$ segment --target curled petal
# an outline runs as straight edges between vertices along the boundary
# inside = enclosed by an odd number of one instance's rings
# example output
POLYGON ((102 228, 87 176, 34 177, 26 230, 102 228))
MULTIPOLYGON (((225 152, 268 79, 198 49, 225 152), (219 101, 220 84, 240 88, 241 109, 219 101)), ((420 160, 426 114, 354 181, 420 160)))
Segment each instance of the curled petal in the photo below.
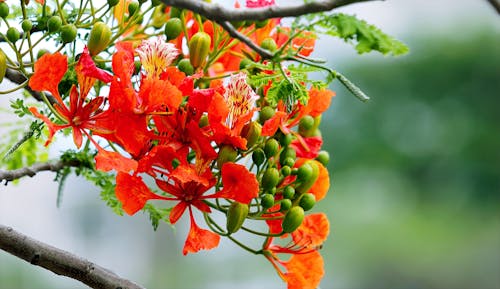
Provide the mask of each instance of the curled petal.
POLYGON ((157 195, 151 192, 149 188, 145 185, 141 177, 136 176, 132 176, 126 173, 119 172, 116 178, 116 187, 115 192, 118 199, 122 203, 124 211, 128 214, 132 215, 143 208, 147 201, 151 199, 163 199, 163 197, 157 195))
POLYGON ((191 223, 191 227, 184 246, 183 251, 184 256, 188 253, 195 253, 201 250, 209 250, 214 248, 218 246, 220 240, 220 236, 210 231, 201 228, 197 226, 190 210, 191 223))
POLYGON ((248 171, 246 167, 242 165, 228 162, 223 164, 221 171, 222 171, 222 181, 224 188, 218 194, 219 198, 220 197, 231 199, 245 204, 249 204, 253 198, 257 198, 259 189, 259 184, 254 174, 248 171))
POLYGON ((324 263, 322 258, 318 251, 314 250, 306 254, 294 254, 284 265, 287 270, 285 274, 285 280, 288 285, 287 289, 314 289, 318 287, 324 274, 324 263))
POLYGON ((96 167, 98 170, 105 171, 115 170, 119 172, 124 172, 135 171, 138 165, 137 161, 123 157, 120 153, 107 151, 101 148, 95 158, 96 163, 96 167))
POLYGON ((58 90, 58 86, 68 68, 67 57, 58 52, 52 54, 46 53, 39 59, 35 63, 34 68, 34 72, 33 76, 29 79, 29 85, 33 90, 40 91, 48 91, 56 98, 60 105, 63 105, 63 102, 59 94, 58 90))

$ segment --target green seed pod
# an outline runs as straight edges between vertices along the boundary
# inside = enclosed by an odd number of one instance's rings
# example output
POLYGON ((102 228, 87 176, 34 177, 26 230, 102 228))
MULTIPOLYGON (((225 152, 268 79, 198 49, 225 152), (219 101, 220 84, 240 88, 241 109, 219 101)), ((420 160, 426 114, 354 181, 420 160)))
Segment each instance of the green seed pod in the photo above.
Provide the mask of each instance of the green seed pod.
POLYGON ((310 193, 307 193, 302 195, 299 202, 299 206, 303 208, 305 212, 313 208, 315 204, 316 200, 314 195, 310 193))
POLYGON ((129 16, 132 16, 139 10, 140 6, 139 2, 135 0, 134 0, 130 2, 128 6, 128 10, 129 16))
POLYGON ((231 234, 236 232, 240 229, 244 222, 248 214, 249 210, 249 208, 247 204, 243 204, 235 201, 230 206, 227 212, 227 219, 226 228, 228 233, 231 234))
POLYGON ((299 126, 298 130, 301 135, 304 136, 305 136, 310 133, 313 128, 314 128, 314 124, 315 122, 313 117, 309 115, 305 115, 307 116, 302 117, 299 122, 299 126))
POLYGON ((77 33, 77 29, 75 25, 73 24, 65 24, 67 25, 63 25, 60 30, 60 36, 62 40, 64 43, 68 43, 72 42, 76 39, 77 33))
POLYGON ((292 201, 289 199, 282 199, 280 203, 280 212, 287 212, 292 206, 292 201))
POLYGON ((190 61, 194 68, 198 68, 204 65, 207 57, 210 51, 211 39, 207 33, 203 32, 198 32, 192 36, 189 42, 189 51, 190 61))
POLYGON ((50 33, 52 33, 56 32, 60 29, 62 25, 62 21, 60 17, 56 15, 51 17, 50 17, 47 22, 47 28, 50 33))
POLYGON ((258 166, 259 166, 264 162, 265 158, 265 154, 263 150, 259 148, 255 150, 254 150, 252 154, 252 159, 254 163, 258 166))
POLYGON ((182 29, 183 27, 181 19, 177 18, 171 18, 166 22, 165 27, 165 34, 167 38, 167 41, 174 39, 175 39, 182 33, 182 29))
POLYGON ((7 58, 5 54, 1 48, 0 50, 0 83, 2 82, 5 76, 7 69, 7 58))
POLYGON ((17 28, 13 27, 9 27, 6 33, 6 35, 7 39, 11 42, 14 43, 20 38, 20 33, 17 28))
POLYGON ((28 19, 26 19, 22 21, 21 25, 22 29, 25 32, 27 32, 31 31, 31 30, 33 26, 32 22, 28 19))
POLYGON ((264 173, 262 177, 261 183, 261 187, 265 190, 270 190, 275 187, 278 183, 280 178, 279 173, 279 171, 275 168, 268 168, 264 173))
POLYGON ((189 59, 185 58, 185 59, 180 60, 178 64, 178 69, 183 72, 187 75, 192 75, 194 72, 194 68, 191 64, 189 59))
POLYGON ((287 175, 288 177, 291 173, 291 167, 289 166, 283 166, 280 170, 281 174, 286 177, 287 175))
POLYGON ((294 197, 295 193, 295 189, 291 186, 286 186, 283 191, 283 197, 286 199, 292 199, 294 197))
POLYGON ((261 134, 262 128, 262 127, 258 122, 254 121, 245 125, 242 130, 241 135, 243 137, 247 140, 247 148, 249 148, 253 146, 259 139, 261 134))
POLYGON ((274 196, 271 194, 265 193, 267 194, 262 195, 260 204, 261 204, 262 207, 266 209, 271 208, 274 204, 274 196))
MULTIPOLYGON (((296 150, 291 147, 286 147, 285 150, 284 148, 280 154, 280 164, 285 165, 285 160, 290 159, 292 159, 293 163, 296 158, 296 150)), ((289 164, 289 161, 287 161, 287 164, 289 164)), ((292 165, 293 167, 293 164, 292 165)))
POLYGON ((107 3, 109 7, 113 7, 117 5, 119 2, 119 0, 107 0, 107 3))
POLYGON ((279 149, 279 144, 277 140, 273 138, 271 138, 267 140, 264 146, 264 150, 265 154, 268 159, 275 156, 277 153, 279 149))
POLYGON ((96 22, 92 28, 87 42, 87 46, 90 54, 93 56, 97 55, 107 47, 111 39, 112 33, 110 27, 103 22, 96 22))
POLYGON ((323 150, 319 152, 317 157, 316 158, 317 162, 318 161, 325 166, 327 166, 329 162, 330 157, 328 152, 324 150, 323 150))
POLYGON ((262 108, 259 115, 259 120, 262 124, 266 121, 270 119, 275 114, 275 110, 271 107, 270 106, 266 106, 262 108))
POLYGON ((302 178, 301 176, 300 167, 297 173, 297 176, 298 180, 302 183, 296 187, 296 191, 300 194, 307 192, 316 181, 318 179, 319 173, 319 168, 317 164, 313 161, 309 161, 302 165, 301 167, 307 164, 309 165, 312 170, 311 174, 307 173, 310 176, 307 178, 303 178, 305 177, 305 173, 303 172, 302 178))
POLYGON ((297 229, 302 223, 304 218, 304 211, 302 207, 298 206, 291 208, 286 214, 283 220, 282 225, 283 232, 287 233, 291 233, 297 229))
POLYGON ((7 3, 3 2, 1 2, 0 5, 0 16, 1 18, 5 18, 9 15, 10 11, 10 9, 7 3))
POLYGON ((275 52, 277 49, 277 45, 274 39, 270 38, 265 38, 261 43, 261 45, 260 45, 262 48, 267 50, 271 52, 275 52))
POLYGON ((224 163, 229 162, 234 162, 237 156, 237 152, 235 148, 233 146, 229 145, 224 145, 220 148, 219 153, 216 161, 218 166, 216 167, 221 168, 224 163))

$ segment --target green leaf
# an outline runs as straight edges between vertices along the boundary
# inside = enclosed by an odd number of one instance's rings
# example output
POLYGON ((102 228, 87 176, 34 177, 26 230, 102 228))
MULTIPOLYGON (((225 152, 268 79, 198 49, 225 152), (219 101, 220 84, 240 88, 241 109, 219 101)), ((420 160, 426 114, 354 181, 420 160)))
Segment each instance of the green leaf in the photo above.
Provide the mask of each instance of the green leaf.
POLYGON ((170 223, 169 218, 170 212, 172 208, 159 208, 154 205, 150 203, 148 203, 144 206, 143 210, 144 212, 149 213, 149 217, 154 230, 156 231, 159 225, 159 222, 163 220, 167 223, 170 223))

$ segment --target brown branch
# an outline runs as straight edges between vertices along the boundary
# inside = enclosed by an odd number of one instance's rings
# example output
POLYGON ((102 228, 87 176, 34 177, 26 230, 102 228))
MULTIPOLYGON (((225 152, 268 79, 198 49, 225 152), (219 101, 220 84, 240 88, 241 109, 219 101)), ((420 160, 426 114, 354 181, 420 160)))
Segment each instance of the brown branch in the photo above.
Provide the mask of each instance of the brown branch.
POLYGON ((271 6, 263 8, 243 9, 228 9, 218 4, 214 4, 202 1, 192 0, 161 0, 165 5, 189 10, 199 14, 207 18, 218 22, 229 21, 256 20, 263 20, 272 18, 293 17, 320 12, 330 11, 336 8, 360 2, 373 1, 375 0, 335 0, 313 1, 298 5, 276 6, 271 6))
POLYGON ((273 54, 267 50, 262 48, 255 43, 250 39, 235 29, 229 22, 225 21, 220 21, 222 22, 217 22, 221 27, 229 33, 229 35, 237 39, 238 39, 249 47, 256 52, 264 59, 269 59, 273 57, 273 54))
POLYGON ((486 0, 494 7, 498 14, 500 14, 500 2, 497 0, 486 0))
POLYGON ((28 262, 33 265, 37 265, 53 272, 56 274, 66 276, 79 281, 92 288, 107 289, 144 289, 144 288, 126 279, 125 280, 109 270, 66 251, 54 247, 29 237, 1 224, 0 227, 0 249, 5 251, 28 262))
MULTIPOLYGON (((25 76, 19 72, 13 69, 9 68, 7 68, 5 76, 8 79, 12 82, 16 84, 21 84, 25 82, 27 80, 25 76)), ((42 97, 41 93, 33 90, 28 86, 25 86, 24 89, 26 89, 35 99, 39 101, 43 101, 43 97, 42 97)), ((50 103, 54 104, 56 102, 54 97, 46 92, 46 95, 50 103)))
POLYGON ((66 167, 79 167, 87 165, 82 162, 75 159, 75 160, 64 161, 62 160, 51 162, 41 163, 35 164, 29 167, 20 168, 20 169, 6 171, 4 170, 0 170, 0 182, 5 181, 6 184, 11 181, 27 176, 31 177, 35 176, 39 172, 44 171, 48 171, 57 172, 61 170, 66 167))

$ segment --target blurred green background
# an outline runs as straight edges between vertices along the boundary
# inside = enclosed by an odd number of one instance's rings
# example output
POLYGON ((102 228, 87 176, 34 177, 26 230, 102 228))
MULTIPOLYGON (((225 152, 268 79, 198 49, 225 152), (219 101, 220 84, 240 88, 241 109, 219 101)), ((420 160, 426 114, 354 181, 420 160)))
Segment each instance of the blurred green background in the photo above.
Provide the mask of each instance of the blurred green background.
MULTIPOLYGON (((322 128, 326 148, 332 155, 330 165, 332 186, 327 198, 318 205, 316 211, 326 211, 330 218, 332 230, 330 237, 322 251, 325 261, 326 276, 320 288, 357 289, 370 288, 500 288, 500 30, 497 21, 493 26, 479 16, 476 23, 467 23, 462 18, 447 22, 449 27, 414 26, 411 30, 397 31, 398 37, 409 44, 412 53, 404 57, 356 56, 350 52, 332 53, 323 49, 346 46, 339 42, 321 42, 318 50, 373 98, 369 103, 362 104, 337 84, 332 87, 337 93, 329 112, 323 118, 322 128)), ((11 186, 0 191, 0 222, 45 241, 84 256, 150 288, 194 289, 203 288, 285 288, 283 284, 265 259, 249 255, 225 241, 218 249, 184 257, 180 254, 187 229, 180 223, 174 231, 166 224, 153 234, 146 217, 117 217, 97 198, 98 192, 79 178, 69 180, 61 209, 55 210, 55 186, 50 183, 53 175, 46 175, 47 187, 41 191, 39 181, 29 180, 16 187, 11 186), (8 213, 13 202, 17 208, 8 213)), ((57 276, 0 252, 0 288, 85 288, 81 284, 57 276)), ((481 12, 498 21, 491 7, 483 4, 481 12)), ((392 6, 391 1, 379 5, 392 6)))

